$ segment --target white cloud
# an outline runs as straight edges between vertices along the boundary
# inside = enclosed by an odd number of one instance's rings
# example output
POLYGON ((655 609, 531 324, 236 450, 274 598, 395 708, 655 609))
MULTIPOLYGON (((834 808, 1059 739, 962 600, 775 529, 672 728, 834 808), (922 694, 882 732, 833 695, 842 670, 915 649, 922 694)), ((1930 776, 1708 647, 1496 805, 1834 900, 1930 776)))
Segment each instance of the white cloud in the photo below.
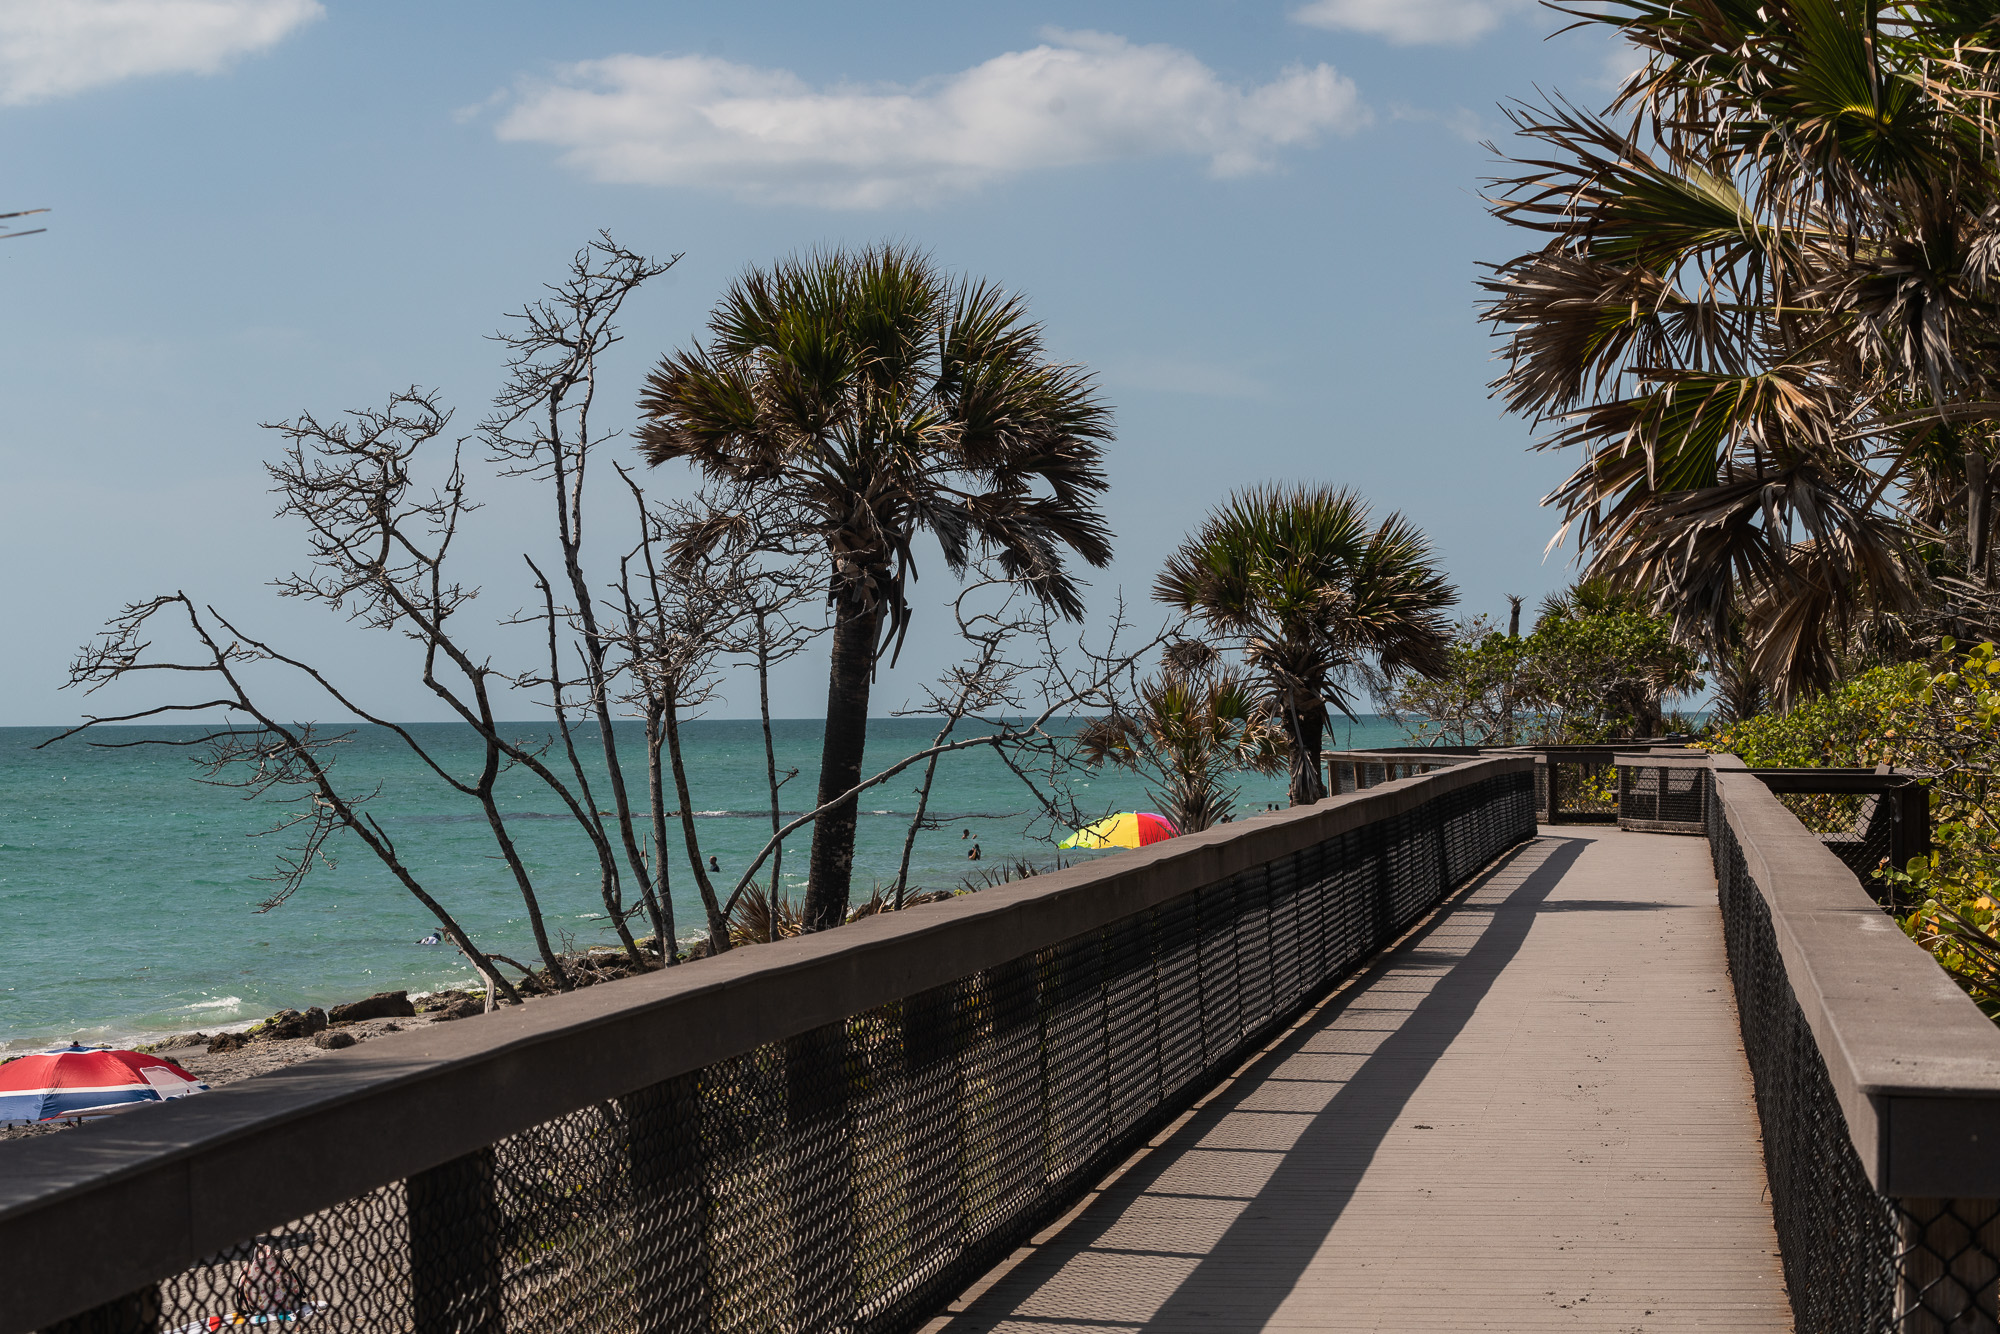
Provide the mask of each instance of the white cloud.
POLYGON ((1320 28, 1356 31, 1378 36, 1399 44, 1453 44, 1473 41, 1499 24, 1509 14, 1532 8, 1532 0, 1311 0, 1291 15, 1296 21, 1320 28))
POLYGON ((816 88, 788 71, 761 69, 704 56, 658 57, 622 55, 566 66, 554 81, 526 85, 497 128, 501 139, 557 145, 566 163, 603 182, 706 187, 748 197, 860 208, 934 200, 1029 170, 1164 155, 1204 156, 1214 174, 1229 177, 1270 168, 1276 149, 1313 143, 1322 132, 1350 132, 1369 119, 1353 83, 1325 65, 1291 68, 1269 83, 1245 87, 1227 84, 1193 55, 1164 45, 1139 45, 1105 34, 1047 31, 1042 46, 998 56, 970 69, 908 86, 816 88))
POLYGON ((1469 143, 1480 144, 1493 137, 1493 133, 1478 114, 1467 108, 1459 107, 1449 111, 1417 107, 1399 103, 1391 106, 1389 115, 1395 120, 1439 125, 1457 137, 1469 143))
POLYGON ((57 98, 133 77, 169 73, 215 74, 236 57, 269 48, 299 26, 324 14, 318 0, 0 0, 0 105, 20 105, 57 98))

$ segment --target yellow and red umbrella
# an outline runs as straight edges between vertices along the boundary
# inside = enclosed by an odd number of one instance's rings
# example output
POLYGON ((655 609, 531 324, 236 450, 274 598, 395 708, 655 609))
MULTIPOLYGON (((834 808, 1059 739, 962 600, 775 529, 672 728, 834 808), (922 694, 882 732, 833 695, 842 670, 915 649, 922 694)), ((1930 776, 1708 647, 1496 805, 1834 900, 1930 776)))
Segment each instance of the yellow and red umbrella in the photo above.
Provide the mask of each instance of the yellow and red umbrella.
POLYGON ((1115 847, 1134 848, 1176 837, 1179 830, 1163 816, 1147 812, 1126 812, 1112 815, 1078 830, 1058 846, 1063 849, 1099 849, 1115 847))

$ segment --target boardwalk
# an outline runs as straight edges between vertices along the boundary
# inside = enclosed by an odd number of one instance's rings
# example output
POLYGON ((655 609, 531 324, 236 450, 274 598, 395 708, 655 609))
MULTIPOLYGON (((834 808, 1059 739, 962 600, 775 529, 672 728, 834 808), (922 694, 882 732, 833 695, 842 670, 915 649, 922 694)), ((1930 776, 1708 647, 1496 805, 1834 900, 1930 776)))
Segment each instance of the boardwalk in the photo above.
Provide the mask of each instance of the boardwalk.
POLYGON ((1545 829, 1380 964, 1334 996, 927 1328, 939 1334, 1151 1331, 1790 1330, 1747 1071, 1742 1057, 1705 840, 1574 827, 1545 829))

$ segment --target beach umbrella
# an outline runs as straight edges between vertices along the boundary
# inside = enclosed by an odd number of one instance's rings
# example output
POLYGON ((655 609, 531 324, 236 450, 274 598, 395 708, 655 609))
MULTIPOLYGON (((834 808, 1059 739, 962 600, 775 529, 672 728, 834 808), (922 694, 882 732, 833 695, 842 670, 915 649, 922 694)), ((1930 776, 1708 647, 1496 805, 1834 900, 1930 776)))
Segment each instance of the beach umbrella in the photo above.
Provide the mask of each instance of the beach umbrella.
POLYGON ((208 1090, 208 1086, 174 1061, 138 1052, 72 1044, 16 1059, 0 1067, 0 1124, 36 1121, 117 1110, 137 1103, 168 1100, 208 1090))
POLYGON ((1063 849, 1098 849, 1114 847, 1138 847, 1176 837, 1179 830, 1163 816, 1147 812, 1126 812, 1113 815, 1078 830, 1058 846, 1063 849))

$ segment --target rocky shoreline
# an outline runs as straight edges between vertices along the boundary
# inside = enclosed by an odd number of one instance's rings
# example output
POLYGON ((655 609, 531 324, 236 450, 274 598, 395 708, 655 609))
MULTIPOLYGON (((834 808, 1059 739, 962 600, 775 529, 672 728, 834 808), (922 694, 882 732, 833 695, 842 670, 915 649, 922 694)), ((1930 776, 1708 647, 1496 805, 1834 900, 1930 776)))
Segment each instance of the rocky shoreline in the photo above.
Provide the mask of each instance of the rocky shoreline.
MULTIPOLYGON (((413 995, 405 990, 378 993, 357 1001, 325 1008, 285 1009, 246 1029, 172 1034, 131 1048, 173 1060, 213 1089, 345 1049, 383 1035, 438 1023, 476 1018, 487 1011, 484 992, 453 989, 413 995)), ((564 969, 576 986, 596 985, 638 973, 623 951, 594 950, 561 957, 564 969)), ((74 1118, 25 1124, 0 1125, 0 1142, 56 1133, 82 1123, 74 1118)), ((514 983, 526 1000, 556 992, 542 969, 514 983)))

